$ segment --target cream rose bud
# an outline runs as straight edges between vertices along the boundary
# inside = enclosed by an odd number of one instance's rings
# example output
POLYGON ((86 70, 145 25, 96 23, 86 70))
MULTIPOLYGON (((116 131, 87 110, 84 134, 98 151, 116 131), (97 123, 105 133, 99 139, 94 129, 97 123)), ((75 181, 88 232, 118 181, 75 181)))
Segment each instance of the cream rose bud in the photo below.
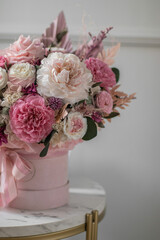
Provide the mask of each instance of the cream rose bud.
POLYGON ((9 70, 9 85, 14 86, 12 85, 16 86, 27 87, 33 83, 34 83, 35 79, 35 76, 36 70, 34 66, 28 63, 17 63, 13 65, 12 65, 10 69, 9 70))
POLYGON ((77 112, 73 112, 68 114, 67 118, 65 118, 64 123, 64 132, 70 140, 71 139, 77 140, 82 138, 85 134, 87 130, 87 119, 83 117, 83 115, 81 113, 77 112))
POLYGON ((6 70, 0 67, 0 90, 6 87, 8 79, 8 76, 6 70))

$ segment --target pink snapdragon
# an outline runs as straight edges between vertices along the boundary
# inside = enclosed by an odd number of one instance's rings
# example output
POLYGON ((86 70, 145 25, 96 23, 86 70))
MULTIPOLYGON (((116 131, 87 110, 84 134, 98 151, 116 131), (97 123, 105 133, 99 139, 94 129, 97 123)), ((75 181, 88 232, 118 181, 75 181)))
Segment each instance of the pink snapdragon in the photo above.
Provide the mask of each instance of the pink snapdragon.
POLYGON ((93 76, 93 80, 96 82, 102 82, 100 86, 108 90, 108 88, 113 87, 116 83, 116 79, 115 75, 111 69, 112 68, 109 68, 107 64, 100 60, 96 58, 90 58, 85 61, 87 67, 91 72, 93 76))
POLYGON ((44 98, 38 95, 32 96, 34 95, 28 95, 21 98, 16 102, 14 103, 10 109, 9 113, 10 119, 10 125, 12 130, 17 136, 19 138, 23 141, 29 143, 37 143, 41 141, 42 139, 46 138, 49 133, 51 132, 53 123, 55 122, 54 116, 54 112, 51 108, 46 106, 44 98))

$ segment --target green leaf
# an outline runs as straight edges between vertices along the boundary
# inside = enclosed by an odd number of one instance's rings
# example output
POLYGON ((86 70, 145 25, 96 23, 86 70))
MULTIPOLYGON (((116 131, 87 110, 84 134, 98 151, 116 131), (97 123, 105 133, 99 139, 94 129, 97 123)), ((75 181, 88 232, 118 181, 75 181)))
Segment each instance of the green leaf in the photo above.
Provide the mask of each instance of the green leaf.
POLYGON ((88 117, 86 117, 87 119, 87 129, 86 133, 83 137, 82 139, 86 141, 89 140, 90 140, 95 137, 97 136, 97 127, 95 123, 92 118, 88 117))
POLYGON ((85 99, 81 100, 80 101, 76 103, 78 105, 85 102, 85 99))
POLYGON ((119 69, 115 68, 112 68, 113 73, 114 72, 116 79, 116 83, 118 83, 120 74, 119 69))
POLYGON ((99 85, 103 82, 96 82, 98 83, 94 83, 92 86, 92 88, 99 86, 101 86, 99 85))
POLYGON ((65 29, 56 35, 57 43, 59 43, 66 34, 68 32, 67 29, 65 29))
POLYGON ((52 137, 57 131, 53 129, 51 132, 46 138, 44 142, 44 146, 45 146, 43 150, 41 151, 40 156, 41 157, 45 157, 47 155, 50 143, 50 141, 52 137))
POLYGON ((89 94, 88 99, 86 99, 86 104, 89 104, 87 105, 92 104, 92 98, 89 94))
POLYGON ((41 157, 45 157, 47 155, 50 143, 46 144, 48 145, 45 145, 44 149, 41 151, 40 156, 41 157))
POLYGON ((9 108, 7 107, 3 107, 2 111, 1 112, 2 114, 7 115, 9 114, 9 108))
POLYGON ((120 114, 116 112, 114 112, 110 113, 107 117, 103 117, 106 119, 110 119, 115 117, 119 115, 120 115, 120 114))
POLYGON ((52 137, 57 131, 53 129, 51 132, 46 138, 44 142, 45 147, 50 141, 52 137))
POLYGON ((98 125, 100 128, 105 128, 104 124, 101 122, 99 122, 98 125))

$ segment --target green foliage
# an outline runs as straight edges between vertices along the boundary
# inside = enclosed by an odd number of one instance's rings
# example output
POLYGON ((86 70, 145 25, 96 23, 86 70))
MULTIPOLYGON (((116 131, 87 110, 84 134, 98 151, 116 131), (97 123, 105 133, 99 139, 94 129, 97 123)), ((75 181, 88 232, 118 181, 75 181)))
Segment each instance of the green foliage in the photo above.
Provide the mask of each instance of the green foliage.
POLYGON ((45 157, 47 155, 50 143, 50 141, 52 137, 57 131, 53 129, 51 132, 46 138, 44 142, 44 146, 45 146, 43 150, 41 151, 40 156, 41 157, 45 157))
POLYGON ((105 128, 104 124, 101 122, 99 122, 98 125, 100 128, 105 128))
POLYGON ((115 117, 119 115, 120 115, 120 114, 116 112, 113 112, 111 113, 107 116, 103 118, 108 119, 110 119, 115 117))
POLYGON ((92 87, 93 88, 99 86, 101 86, 99 85, 103 82, 97 82, 93 84, 92 87))
POLYGON ((62 39, 67 33, 68 32, 67 29, 65 29, 56 35, 57 43, 61 42, 62 39))
POLYGON ((97 136, 97 127, 95 123, 92 118, 88 117, 86 117, 87 119, 87 129, 86 133, 83 137, 82 139, 86 141, 90 140, 95 137, 97 136))
POLYGON ((119 81, 120 73, 119 69, 115 68, 112 68, 113 73, 114 72, 116 79, 116 83, 120 82, 119 81))

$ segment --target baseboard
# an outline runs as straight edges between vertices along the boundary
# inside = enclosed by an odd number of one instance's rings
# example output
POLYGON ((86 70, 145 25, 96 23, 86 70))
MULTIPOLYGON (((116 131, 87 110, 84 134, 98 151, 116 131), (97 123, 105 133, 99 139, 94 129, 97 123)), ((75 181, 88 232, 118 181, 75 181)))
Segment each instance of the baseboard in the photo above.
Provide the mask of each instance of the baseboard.
MULTIPOLYGON (((120 42, 121 44, 121 46, 128 47, 160 47, 160 38, 158 37, 146 37, 128 36, 111 36, 105 40, 104 41, 104 45, 107 46, 111 45, 114 43, 120 42)), ((20 34, 16 33, 15 34, 5 33, 0 33, 0 44, 8 43, 12 43, 13 42, 18 38, 20 34)), ((77 45, 80 41, 80 36, 76 35, 72 35, 69 37, 71 37, 73 44, 73 45, 77 45)), ((32 37, 38 37, 38 35, 29 34, 25 34, 25 36, 29 35, 32 37)))

